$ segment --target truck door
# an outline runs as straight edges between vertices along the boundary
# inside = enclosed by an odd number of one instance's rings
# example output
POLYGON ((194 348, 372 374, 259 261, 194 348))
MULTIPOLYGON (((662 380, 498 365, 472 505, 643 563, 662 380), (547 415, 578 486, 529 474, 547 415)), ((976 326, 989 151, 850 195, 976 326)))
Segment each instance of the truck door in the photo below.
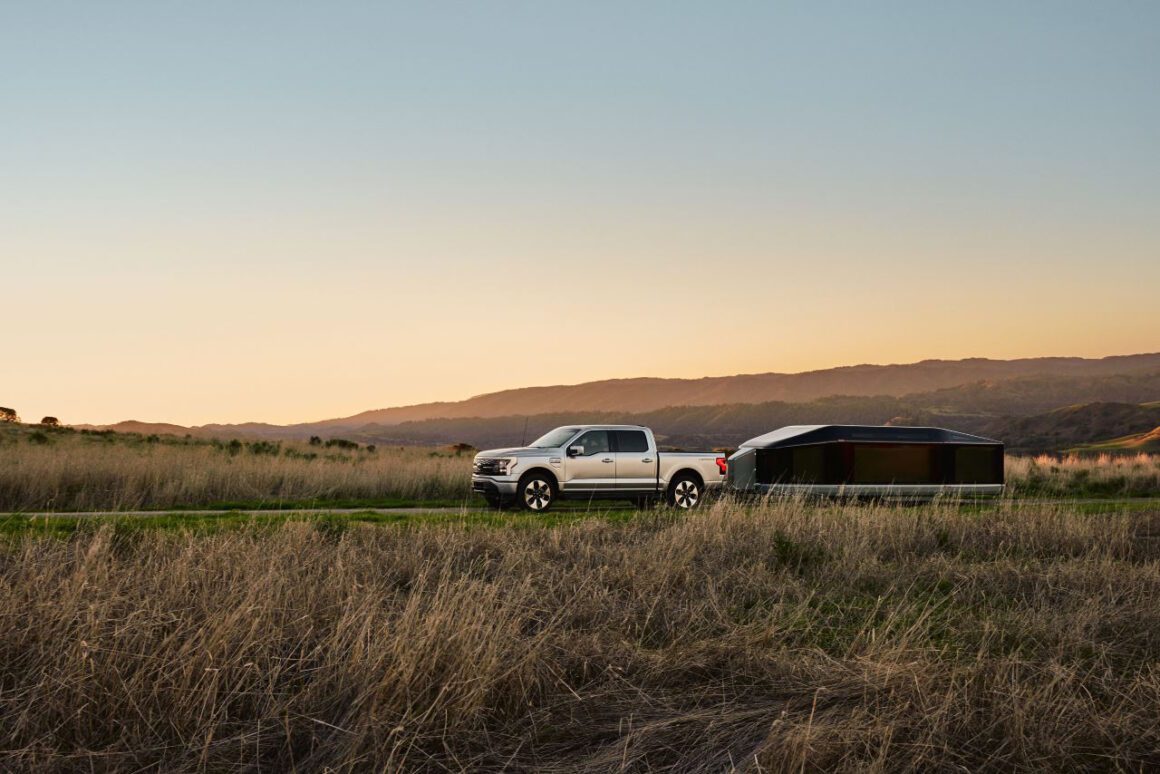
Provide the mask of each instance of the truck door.
POLYGON ((654 492, 656 488, 657 460, 655 451, 651 449, 644 430, 612 430, 615 451, 617 488, 621 490, 654 492))
POLYGON ((616 467, 608 430, 590 430, 572 442, 566 451, 563 487, 566 491, 577 492, 614 489, 616 485, 616 467))

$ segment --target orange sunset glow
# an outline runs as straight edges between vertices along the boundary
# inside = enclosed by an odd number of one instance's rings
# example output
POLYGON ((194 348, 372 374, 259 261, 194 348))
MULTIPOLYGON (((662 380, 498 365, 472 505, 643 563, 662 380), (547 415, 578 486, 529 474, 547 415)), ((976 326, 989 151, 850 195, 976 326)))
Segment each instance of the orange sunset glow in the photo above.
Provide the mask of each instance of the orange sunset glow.
POLYGON ((4 271, 2 400, 28 414, 98 424, 131 418, 184 423, 312 420, 378 407, 457 399, 504 388, 637 376, 692 377, 971 357, 1101 356, 1160 350, 1160 183, 1153 158, 1160 125, 1154 28, 1128 12, 1099 22, 1063 12, 978 13, 924 7, 902 16, 871 10, 690 9, 684 14, 594 6, 522 7, 508 16, 470 7, 442 16, 427 8, 263 9, 239 8, 22 7, 6 13, 0 56, 8 85, 0 151, 0 260, 4 271))

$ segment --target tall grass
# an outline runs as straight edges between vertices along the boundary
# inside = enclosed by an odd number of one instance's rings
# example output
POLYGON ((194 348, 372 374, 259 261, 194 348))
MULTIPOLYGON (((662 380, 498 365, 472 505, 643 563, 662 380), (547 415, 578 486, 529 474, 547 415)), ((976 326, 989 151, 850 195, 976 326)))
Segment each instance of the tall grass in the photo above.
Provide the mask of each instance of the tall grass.
POLYGON ((464 499, 470 494, 470 457, 427 449, 378 448, 375 452, 326 449, 298 443, 214 444, 203 442, 159 441, 130 436, 110 436, 55 433, 38 442, 22 438, 0 445, 0 511, 129 510, 220 505, 227 502, 254 505, 347 501, 464 499))
POLYGON ((270 532, 244 530, 199 537, 169 532, 121 533, 107 526, 67 540, 29 538, 0 545, 0 768, 7 770, 397 770, 684 771, 822 769, 1008 770, 1143 769, 1160 765, 1160 521, 1138 511, 1086 518, 1062 506, 1001 503, 985 518, 938 504, 918 509, 776 502, 754 508, 723 502, 686 519, 662 512, 622 526, 596 521, 542 530, 453 527, 323 529, 301 522, 270 532))
POLYGON ((1131 455, 1055 456, 1045 455, 1033 457, 1008 457, 1006 463, 1007 482, 1012 492, 1019 495, 1056 496, 1160 496, 1160 455, 1140 453, 1131 455))
MULTIPOLYGON (((74 511, 209 507, 232 504, 250 507, 317 504, 388 504, 406 501, 476 502, 470 495, 470 454, 456 454, 443 450, 393 447, 371 451, 311 446, 303 443, 227 443, 115 434, 82 434, 63 429, 0 433, 0 511, 74 511)), ((1160 496, 1160 456, 1141 454, 1129 456, 1007 458, 1007 478, 1010 491, 1018 495, 1052 496, 1160 496)))

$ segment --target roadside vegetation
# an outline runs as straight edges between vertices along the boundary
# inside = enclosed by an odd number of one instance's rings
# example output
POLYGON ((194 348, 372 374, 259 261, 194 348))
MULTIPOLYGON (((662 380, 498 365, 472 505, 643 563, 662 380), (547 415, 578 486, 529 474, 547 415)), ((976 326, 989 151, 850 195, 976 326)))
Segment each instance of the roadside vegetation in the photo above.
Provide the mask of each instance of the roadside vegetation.
POLYGON ((1008 457, 1006 463, 1006 475, 1010 495, 1018 497, 1160 497, 1160 455, 1143 453, 1113 454, 1104 453, 1096 455, 1080 455, 1021 457, 1008 457))
POLYGON ((980 513, 948 504, 905 507, 777 501, 754 505, 723 502, 688 516, 667 510, 522 529, 459 520, 388 527, 322 519, 193 533, 182 529, 132 530, 97 523, 66 536, 13 535, 0 543, 0 770, 570 770, 1002 770, 1149 769, 1160 765, 1160 686, 1155 667, 1160 654, 1160 516, 1154 508, 1106 508, 1096 517, 1072 506, 1004 500, 980 513))
MULTIPOLYGON (((481 501, 470 494, 470 464, 474 450, 464 445, 439 448, 366 446, 342 438, 316 438, 300 442, 282 442, 203 439, 0 423, 0 512, 38 512, 162 510, 210 508, 255 509, 394 507, 408 505, 479 506, 481 501)), ((1057 457, 1009 457, 1007 465, 1009 492, 1015 497, 1160 497, 1160 454, 1103 455, 1057 457)))
POLYGON ((313 439, 307 442, 225 441, 34 426, 0 425, 0 512, 43 511, 130 510, 197 508, 386 507, 421 503, 462 504, 470 498, 470 453, 464 450, 365 446, 343 439, 313 439))

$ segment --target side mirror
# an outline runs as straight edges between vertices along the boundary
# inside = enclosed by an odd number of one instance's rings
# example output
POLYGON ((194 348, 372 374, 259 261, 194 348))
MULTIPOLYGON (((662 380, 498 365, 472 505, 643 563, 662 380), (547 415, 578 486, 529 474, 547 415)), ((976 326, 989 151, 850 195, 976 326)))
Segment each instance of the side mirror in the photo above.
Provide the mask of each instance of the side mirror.
POLYGON ((584 452, 584 447, 580 446, 572 446, 567 449, 567 457, 576 457, 582 455, 584 452))

